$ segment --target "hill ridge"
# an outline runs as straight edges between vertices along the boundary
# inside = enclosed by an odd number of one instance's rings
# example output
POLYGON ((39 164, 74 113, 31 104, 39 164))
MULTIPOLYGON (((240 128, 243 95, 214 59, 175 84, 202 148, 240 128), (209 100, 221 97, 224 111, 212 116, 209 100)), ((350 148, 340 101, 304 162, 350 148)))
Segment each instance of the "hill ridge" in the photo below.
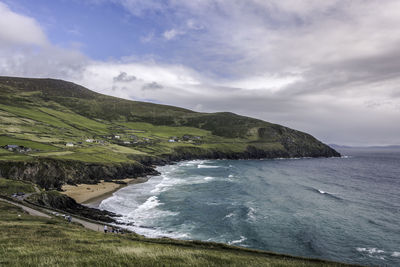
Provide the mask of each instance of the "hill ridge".
POLYGON ((31 179, 37 181, 46 177, 46 182, 40 181, 49 188, 57 187, 66 182, 71 183, 82 182, 80 175, 88 182, 95 182, 100 179, 125 178, 129 175, 152 173, 153 169, 147 167, 156 164, 165 164, 178 160, 207 158, 212 159, 284 158, 293 157, 326 157, 341 156, 338 152, 306 133, 275 124, 229 112, 201 113, 178 107, 123 99, 97 93, 77 84, 55 79, 0 77, 0 146, 15 145, 20 148, 0 148, 0 175, 20 179, 31 179), (83 169, 88 173, 74 171, 71 166, 83 169))

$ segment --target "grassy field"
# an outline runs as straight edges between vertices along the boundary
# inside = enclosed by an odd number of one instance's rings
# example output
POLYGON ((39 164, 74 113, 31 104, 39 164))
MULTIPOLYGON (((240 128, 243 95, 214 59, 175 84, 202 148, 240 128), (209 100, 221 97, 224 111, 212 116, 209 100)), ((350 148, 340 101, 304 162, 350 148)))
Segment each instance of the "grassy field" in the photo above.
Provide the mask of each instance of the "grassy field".
POLYGON ((89 162, 129 162, 138 155, 157 156, 176 153, 176 151, 189 151, 188 146, 198 151, 201 147, 204 153, 218 151, 226 153, 238 153, 246 151, 249 144, 267 151, 275 150, 285 152, 289 146, 281 145, 289 140, 295 152, 299 151, 295 144, 304 144, 307 150, 314 149, 321 150, 325 149, 324 145, 309 135, 267 122, 226 112, 216 113, 199 113, 176 107, 127 100, 98 94, 83 87, 65 81, 46 79, 29 79, 0 77, 0 146, 10 144, 22 145, 37 150, 23 155, 16 153, 0 153, 0 160, 25 160, 40 157, 74 160, 89 162), (167 141, 173 137, 180 141, 172 144, 167 141), (70 142, 75 143, 73 148, 64 146, 70 142), (87 144, 86 139, 94 139, 95 143, 87 144), (183 136, 189 136, 191 140, 183 140, 183 136))
POLYGON ((0 195, 9 196, 13 195, 12 194, 20 192, 25 193, 34 193, 35 191, 34 187, 31 183, 22 181, 10 180, 11 179, 0 178, 0 195))
POLYGON ((30 216, 17 207, 0 201, 0 266, 347 266, 342 264, 322 261, 314 261, 242 249, 219 244, 178 241, 166 239, 161 240, 147 239, 133 234, 115 235, 87 230, 76 224, 69 224, 64 220, 56 218, 48 219, 30 216))
POLYGON ((33 141, 24 139, 20 139, 8 136, 0 135, 0 146, 10 145, 10 144, 22 146, 27 147, 34 149, 45 151, 57 150, 58 148, 48 144, 33 141))

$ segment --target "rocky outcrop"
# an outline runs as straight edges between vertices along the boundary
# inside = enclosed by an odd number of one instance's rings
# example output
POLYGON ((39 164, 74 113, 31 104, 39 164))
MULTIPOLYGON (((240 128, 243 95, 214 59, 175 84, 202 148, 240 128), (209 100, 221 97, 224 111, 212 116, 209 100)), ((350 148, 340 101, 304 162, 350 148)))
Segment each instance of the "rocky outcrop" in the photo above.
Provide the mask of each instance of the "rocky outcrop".
POLYGON ((249 145, 244 152, 226 152, 210 149, 204 149, 193 147, 184 147, 175 149, 175 153, 163 155, 161 158, 154 159, 154 161, 148 160, 147 163, 158 165, 169 164, 167 163, 185 160, 202 159, 232 159, 236 160, 241 159, 259 159, 263 158, 268 159, 278 158, 311 157, 340 157, 339 153, 333 149, 321 143, 321 146, 309 147, 300 146, 292 144, 286 149, 273 149, 269 150, 261 149, 256 146, 249 145))
POLYGON ((0 161, 0 177, 10 178, 10 179, 31 181, 46 189, 60 189, 63 184, 77 184, 81 183, 92 184, 98 183, 101 180, 132 178, 149 175, 155 175, 159 173, 154 169, 154 165, 164 165, 183 160, 204 159, 246 159, 275 158, 308 157, 337 157, 341 155, 333 149, 320 142, 305 142, 293 141, 289 138, 282 141, 282 148, 272 149, 262 149, 254 145, 248 145, 245 151, 241 152, 223 151, 215 149, 206 149, 199 147, 178 147, 172 154, 165 154, 158 156, 136 156, 132 155, 133 163, 88 163, 79 161, 48 159, 40 158, 33 161, 19 161, 14 162, 0 161))
POLYGON ((28 197, 27 201, 34 204, 53 209, 60 210, 87 218, 92 219, 97 221, 108 222, 108 223, 115 222, 114 217, 119 216, 116 214, 108 211, 91 208, 79 204, 73 199, 67 196, 55 191, 48 191, 35 194, 28 197))
POLYGON ((104 179, 114 179, 133 178, 141 176, 158 174, 151 166, 146 166, 136 163, 103 164, 99 163, 87 163, 79 161, 66 160, 44 159, 41 158, 33 161, 20 161, 16 162, 10 161, 0 161, 0 177, 10 178, 10 179, 31 181, 46 189, 60 189, 64 183, 73 184, 84 183, 89 184, 94 184, 104 179))

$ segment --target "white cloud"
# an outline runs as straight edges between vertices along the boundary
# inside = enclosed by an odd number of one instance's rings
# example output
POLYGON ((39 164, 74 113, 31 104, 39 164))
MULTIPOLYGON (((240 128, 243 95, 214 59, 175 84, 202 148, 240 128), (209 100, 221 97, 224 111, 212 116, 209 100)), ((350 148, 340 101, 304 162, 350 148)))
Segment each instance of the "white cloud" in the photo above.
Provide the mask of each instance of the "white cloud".
POLYGON ((265 74, 263 75, 253 76, 238 80, 234 80, 227 83, 220 84, 222 85, 230 87, 238 88, 250 90, 263 90, 268 91, 273 93, 285 89, 289 85, 302 80, 301 76, 297 74, 288 74, 284 75, 272 74, 265 74))
MULTIPOLYGON (((16 18, 14 28, 22 34, 25 28, 33 29, 25 36, 14 35, 0 27, 0 39, 14 45, 5 48, 0 45, 0 73, 6 75, 62 78, 76 82, 96 91, 120 97, 139 100, 152 99, 158 102, 204 111, 231 111, 278 123, 309 132, 325 141, 346 144, 382 144, 399 143, 400 125, 395 123, 400 117, 400 18, 400 2, 393 0, 382 1, 374 0, 322 0, 257 0, 239 1, 217 0, 171 0, 167 1, 113 0, 95 0, 100 4, 105 1, 119 3, 134 15, 145 19, 145 14, 169 18, 164 29, 156 29, 167 40, 179 39, 164 60, 150 61, 139 60, 133 55, 130 59, 103 62, 90 60, 78 51, 62 49, 48 43, 47 38, 35 20, 13 13, 4 4, 0 4, 0 14, 11 14, 16 18)), ((140 40, 145 43, 153 40, 155 33, 151 33, 140 40)))
POLYGON ((180 35, 184 35, 185 33, 186 32, 175 29, 172 29, 168 30, 163 33, 163 37, 167 40, 171 40, 176 38, 176 37, 180 35))
POLYGON ((80 71, 87 62, 87 58, 77 50, 65 49, 51 44, 40 25, 33 18, 16 13, 11 10, 4 3, 0 2, 0 75, 9 75, 33 77, 54 77, 66 79, 76 78, 80 75, 80 71))
POLYGON ((43 46, 48 44, 48 41, 43 31, 35 20, 29 17, 24 16, 16 13, 10 10, 4 3, 0 2, 0 47, 8 46, 21 45, 34 45, 43 46))

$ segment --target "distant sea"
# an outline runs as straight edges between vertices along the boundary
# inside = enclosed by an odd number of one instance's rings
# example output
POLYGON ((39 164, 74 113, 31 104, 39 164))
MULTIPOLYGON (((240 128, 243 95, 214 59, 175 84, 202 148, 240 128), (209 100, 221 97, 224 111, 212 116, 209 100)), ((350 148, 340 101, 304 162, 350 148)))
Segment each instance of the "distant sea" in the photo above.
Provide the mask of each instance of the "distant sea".
POLYGON ((100 208, 122 214, 121 222, 130 224, 129 228, 140 234, 152 237, 166 236, 176 238, 212 241, 300 256, 320 258, 344 262, 375 266, 400 266, 400 149, 341 149, 342 158, 277 159, 273 160, 209 160, 187 161, 157 168, 162 173, 143 184, 131 185, 120 190, 100 204, 100 208))

